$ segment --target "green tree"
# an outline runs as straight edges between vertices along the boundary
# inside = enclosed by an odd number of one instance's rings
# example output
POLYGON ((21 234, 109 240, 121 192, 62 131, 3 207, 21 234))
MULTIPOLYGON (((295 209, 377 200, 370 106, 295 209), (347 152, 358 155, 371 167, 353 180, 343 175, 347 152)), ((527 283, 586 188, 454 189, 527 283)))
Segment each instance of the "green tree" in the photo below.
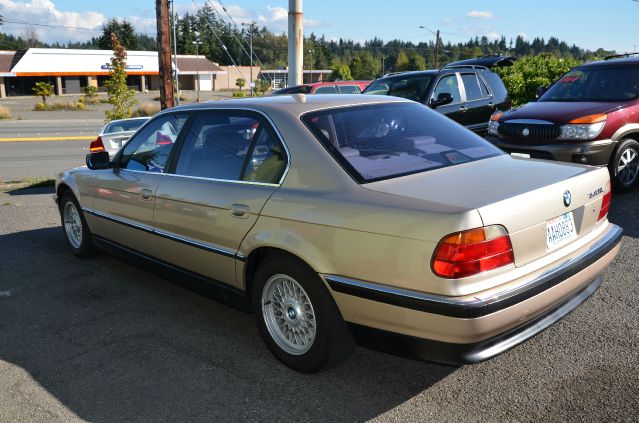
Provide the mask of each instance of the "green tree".
POLYGON ((117 19, 111 17, 102 28, 103 33, 97 40, 97 44, 100 49, 107 50, 113 49, 112 39, 111 34, 116 34, 120 44, 125 48, 131 50, 137 50, 139 46, 138 38, 132 25, 132 24, 125 20, 121 22, 117 19))
POLYGON ((526 56, 516 61, 514 65, 510 67, 506 67, 496 68, 508 90, 514 106, 518 106, 534 100, 538 86, 549 86, 572 68, 580 64, 582 61, 570 57, 560 58, 556 56, 548 54, 535 56, 526 56))
POLYGON ((357 80, 368 80, 376 78, 379 74, 381 65, 379 61, 375 59, 369 51, 364 50, 359 52, 353 59, 350 65, 350 69, 352 77, 357 80))
POLYGON ((127 76, 126 71, 126 62, 127 56, 126 49, 120 44, 116 34, 112 33, 111 37, 113 48, 113 55, 110 62, 110 67, 109 78, 105 83, 109 97, 109 103, 113 106, 112 110, 105 111, 105 123, 117 119, 130 118, 132 115, 132 107, 136 104, 135 91, 128 88, 126 81, 127 76))
POLYGON ((408 59, 407 70, 426 70, 426 61, 424 57, 416 51, 413 51, 409 54, 408 59))
POLYGON ((406 54, 404 50, 399 50, 395 63, 393 70, 396 72, 400 72, 408 70, 409 62, 408 56, 406 54))
POLYGON ((246 84, 246 80, 243 78, 237 78, 236 81, 235 85, 239 87, 240 91, 242 91, 242 89, 246 84))
POLYGON ((46 99, 54 94, 53 85, 48 82, 44 82, 36 82, 35 87, 32 88, 36 96, 42 97, 42 102, 46 107, 46 99))
POLYGON ((92 85, 88 85, 82 89, 83 92, 86 97, 91 100, 95 97, 97 96, 98 88, 92 85))
POLYGON ((353 80, 350 69, 348 65, 343 63, 337 63, 333 66, 330 80, 353 80))

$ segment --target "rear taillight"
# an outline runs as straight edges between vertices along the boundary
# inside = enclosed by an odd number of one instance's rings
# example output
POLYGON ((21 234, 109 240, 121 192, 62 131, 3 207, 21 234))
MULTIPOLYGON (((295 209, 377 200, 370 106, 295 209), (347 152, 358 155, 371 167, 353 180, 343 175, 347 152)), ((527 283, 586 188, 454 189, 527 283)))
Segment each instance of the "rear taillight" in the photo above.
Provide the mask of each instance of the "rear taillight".
POLYGON ((438 245, 433 256, 432 269, 436 275, 450 279, 456 279, 470 276, 514 263, 514 256, 510 239, 507 231, 503 226, 494 225, 486 227, 459 232, 444 237, 438 245))
POLYGON ((102 140, 100 136, 98 136, 95 140, 90 143, 90 152, 98 152, 105 151, 105 148, 103 144, 102 140))
POLYGON ((610 207, 611 199, 611 191, 609 190, 603 197, 599 215, 597 221, 600 221, 607 216, 610 207))

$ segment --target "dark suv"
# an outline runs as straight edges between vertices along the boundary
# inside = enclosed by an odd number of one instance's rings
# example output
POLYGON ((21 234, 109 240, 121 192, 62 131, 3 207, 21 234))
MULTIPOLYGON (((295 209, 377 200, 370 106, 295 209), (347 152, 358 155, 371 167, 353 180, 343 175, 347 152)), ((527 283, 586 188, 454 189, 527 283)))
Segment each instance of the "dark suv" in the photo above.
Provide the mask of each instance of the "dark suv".
POLYGON ((537 101, 503 113, 497 113, 490 119, 488 140, 506 152, 533 158, 551 159, 593 165, 608 166, 613 183, 618 190, 628 191, 637 183, 639 170, 639 58, 620 55, 610 57, 602 61, 593 62, 574 68, 546 90, 540 86, 540 96, 537 101))
POLYGON ((419 102, 432 108, 481 135, 486 135, 489 118, 495 111, 506 110, 511 107, 511 102, 506 89, 500 77, 488 68, 497 66, 508 66, 513 64, 514 58, 498 56, 493 56, 452 63, 440 70, 434 70, 407 72, 388 74, 374 81, 364 90, 363 94, 391 95, 405 98, 419 102))

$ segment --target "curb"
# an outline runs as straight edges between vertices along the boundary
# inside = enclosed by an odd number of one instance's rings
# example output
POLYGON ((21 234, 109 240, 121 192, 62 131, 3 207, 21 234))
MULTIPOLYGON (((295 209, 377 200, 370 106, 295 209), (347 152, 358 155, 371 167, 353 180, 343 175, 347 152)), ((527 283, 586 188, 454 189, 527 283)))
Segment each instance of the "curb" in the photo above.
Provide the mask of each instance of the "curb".
POLYGON ((87 141, 94 140, 97 136, 54 136, 50 137, 24 137, 4 138, 0 138, 0 142, 34 142, 57 141, 87 141))

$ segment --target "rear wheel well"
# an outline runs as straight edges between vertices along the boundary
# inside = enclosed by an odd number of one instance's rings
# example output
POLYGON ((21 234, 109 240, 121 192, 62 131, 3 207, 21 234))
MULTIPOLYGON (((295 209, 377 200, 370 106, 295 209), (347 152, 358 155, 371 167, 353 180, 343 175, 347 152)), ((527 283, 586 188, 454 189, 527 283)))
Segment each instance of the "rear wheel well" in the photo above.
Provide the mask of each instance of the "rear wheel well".
MULTIPOLYGON (((244 271, 245 290, 248 300, 249 308, 251 308, 252 299, 253 280, 256 272, 262 262, 267 259, 274 256, 285 256, 293 260, 296 260, 306 266, 315 273, 318 273, 303 260, 299 257, 285 250, 273 247, 261 247, 252 251, 247 258, 244 271)), ((253 311, 252 309, 248 311, 253 311)))

